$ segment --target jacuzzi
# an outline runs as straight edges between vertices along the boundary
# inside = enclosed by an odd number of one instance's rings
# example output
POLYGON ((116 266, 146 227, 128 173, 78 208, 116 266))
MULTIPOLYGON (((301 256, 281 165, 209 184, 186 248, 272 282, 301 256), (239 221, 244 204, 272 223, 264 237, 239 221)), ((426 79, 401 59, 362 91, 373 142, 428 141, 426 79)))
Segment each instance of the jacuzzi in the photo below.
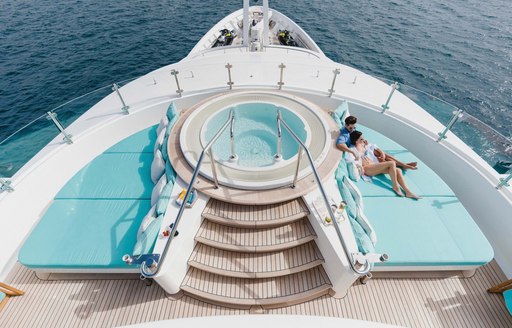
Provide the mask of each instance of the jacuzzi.
MULTIPOLYGON (((196 107, 184 123, 180 133, 180 147, 189 165, 196 167, 198 158, 202 150, 228 119, 230 111, 234 112, 234 140, 235 158, 231 152, 230 133, 229 125, 212 147, 219 184, 242 189, 269 189, 291 184, 296 171, 299 145, 289 132, 282 125, 281 152, 277 157, 278 130, 277 121, 278 110, 288 126, 309 149, 317 168, 325 158, 330 145, 327 124, 318 113, 322 110, 316 105, 298 97, 269 92, 256 92, 252 91, 226 94, 212 98, 196 107)), ((298 175, 299 180, 312 172, 304 151, 302 152, 298 175)), ((211 157, 205 157, 200 169, 200 175, 213 180, 211 157)))

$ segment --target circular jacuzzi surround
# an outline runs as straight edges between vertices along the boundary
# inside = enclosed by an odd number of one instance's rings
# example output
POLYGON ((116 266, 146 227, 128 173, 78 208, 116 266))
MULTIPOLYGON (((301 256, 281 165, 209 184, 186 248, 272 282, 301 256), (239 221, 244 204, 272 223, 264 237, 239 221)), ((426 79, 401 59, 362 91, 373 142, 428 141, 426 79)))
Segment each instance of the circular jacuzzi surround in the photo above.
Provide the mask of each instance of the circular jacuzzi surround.
MULTIPOLYGON (((180 134, 180 147, 188 163, 195 169, 201 151, 227 120, 231 109, 234 110, 235 149, 238 157, 237 161, 229 160, 231 154, 229 125, 213 146, 217 177, 220 184, 241 189, 268 189, 288 185, 292 182, 296 170, 299 145, 288 132, 284 126, 281 127, 282 135, 282 161, 273 160, 277 147, 277 109, 280 110, 284 121, 309 149, 317 168, 326 157, 331 142, 327 124, 319 114, 321 110, 318 106, 304 99, 294 96, 271 92, 261 92, 251 91, 225 94, 212 98, 197 106, 183 124, 180 134)), ((200 169, 201 175, 213 180, 210 157, 206 155, 200 169)), ((312 172, 304 151, 299 170, 299 180, 312 172)))

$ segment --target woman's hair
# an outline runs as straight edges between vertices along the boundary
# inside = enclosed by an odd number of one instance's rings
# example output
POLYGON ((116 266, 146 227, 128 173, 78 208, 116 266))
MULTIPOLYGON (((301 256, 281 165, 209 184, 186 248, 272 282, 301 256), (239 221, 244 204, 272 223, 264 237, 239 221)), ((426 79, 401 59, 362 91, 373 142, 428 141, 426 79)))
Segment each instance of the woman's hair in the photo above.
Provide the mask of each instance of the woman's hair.
POLYGON ((354 132, 350 133, 350 140, 352 145, 355 145, 357 140, 362 136, 362 132, 358 131, 352 131, 354 132))

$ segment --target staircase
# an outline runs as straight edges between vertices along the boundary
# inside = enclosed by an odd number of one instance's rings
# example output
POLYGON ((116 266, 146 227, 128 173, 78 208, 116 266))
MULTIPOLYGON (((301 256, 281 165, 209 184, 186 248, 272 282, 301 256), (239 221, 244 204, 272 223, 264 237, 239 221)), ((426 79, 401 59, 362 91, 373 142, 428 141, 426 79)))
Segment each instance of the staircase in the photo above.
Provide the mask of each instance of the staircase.
POLYGON ((253 307, 274 308, 300 303, 327 294, 331 288, 331 284, 322 266, 323 258, 314 240, 316 236, 307 218, 309 213, 301 198, 272 205, 237 205, 211 199, 202 214, 204 220, 195 238, 196 246, 189 260, 189 268, 181 287, 186 294, 204 301, 225 306, 245 309, 253 307))

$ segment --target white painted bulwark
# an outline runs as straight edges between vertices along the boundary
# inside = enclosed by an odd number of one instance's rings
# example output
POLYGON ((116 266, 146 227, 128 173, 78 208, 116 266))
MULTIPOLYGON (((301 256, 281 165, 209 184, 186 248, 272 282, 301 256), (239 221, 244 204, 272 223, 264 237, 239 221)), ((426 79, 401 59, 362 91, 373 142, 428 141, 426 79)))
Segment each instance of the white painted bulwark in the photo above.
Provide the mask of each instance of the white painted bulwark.
POLYGON ((284 327, 307 328, 315 327, 330 328, 391 328, 399 326, 385 324, 373 322, 349 319, 322 317, 318 316, 278 315, 247 315, 243 316, 229 316, 203 317, 188 319, 179 319, 153 322, 149 323, 126 326, 132 328, 150 328, 179 327, 195 328, 199 327, 220 328, 237 328, 241 327, 250 328, 273 327, 284 327))

